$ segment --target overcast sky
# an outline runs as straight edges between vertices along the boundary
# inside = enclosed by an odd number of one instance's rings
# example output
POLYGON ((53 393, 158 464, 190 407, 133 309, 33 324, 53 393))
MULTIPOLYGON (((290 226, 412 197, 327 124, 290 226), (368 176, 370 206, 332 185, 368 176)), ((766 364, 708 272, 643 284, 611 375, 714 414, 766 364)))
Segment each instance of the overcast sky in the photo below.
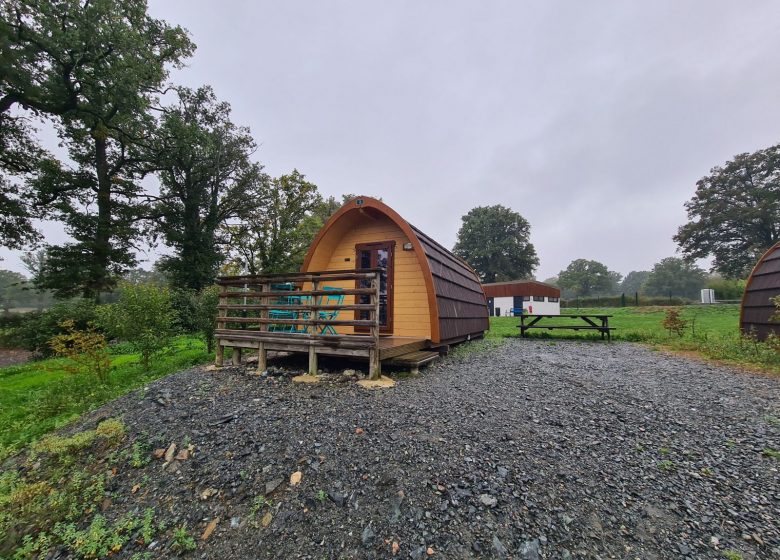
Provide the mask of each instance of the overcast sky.
MULTIPOLYGON (((595 259, 622 273, 643 269, 676 252, 671 236, 686 219, 683 203, 693 195, 697 179, 734 155, 780 142, 780 1, 623 2, 411 1, 296 2, 149 0, 152 14, 188 28, 198 48, 187 67, 172 76, 173 80, 193 87, 211 83, 219 97, 233 104, 235 123, 249 126, 260 148, 256 156, 274 176, 298 168, 327 195, 354 193, 381 197, 407 220, 451 248, 463 215, 474 206, 503 204, 521 213, 532 224, 532 240, 540 256, 539 280, 556 274, 575 258, 595 259)), ((5 251, 6 267, 18 268, 17 261, 5 251)))

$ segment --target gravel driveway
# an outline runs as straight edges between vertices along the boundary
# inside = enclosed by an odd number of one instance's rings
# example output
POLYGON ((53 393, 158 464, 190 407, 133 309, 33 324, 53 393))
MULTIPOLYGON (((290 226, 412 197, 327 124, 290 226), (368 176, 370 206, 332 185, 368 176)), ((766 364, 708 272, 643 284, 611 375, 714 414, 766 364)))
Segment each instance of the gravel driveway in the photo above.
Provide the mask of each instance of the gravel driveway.
MULTIPOLYGON (((212 536, 191 556, 224 560, 251 558, 392 558, 452 558, 725 558, 780 558, 780 460, 771 452, 780 448, 780 378, 745 373, 662 354, 631 343, 593 343, 569 341, 510 340, 497 349, 443 361, 416 379, 402 379, 395 389, 369 392, 350 383, 303 386, 272 378, 260 379, 234 367, 210 374, 197 369, 177 374, 103 408, 96 415, 123 414, 132 432, 152 434, 158 445, 192 440, 195 456, 163 469, 160 460, 146 467, 145 492, 118 491, 117 511, 152 505, 169 517, 169 523, 186 523, 199 536, 210 520, 220 519, 212 536), (291 487, 288 477, 300 469, 302 482, 291 487), (256 500, 269 490, 270 507, 256 500)), ((117 484, 131 486, 140 476, 133 472, 117 484)), ((164 543, 152 551, 165 558, 164 543)))

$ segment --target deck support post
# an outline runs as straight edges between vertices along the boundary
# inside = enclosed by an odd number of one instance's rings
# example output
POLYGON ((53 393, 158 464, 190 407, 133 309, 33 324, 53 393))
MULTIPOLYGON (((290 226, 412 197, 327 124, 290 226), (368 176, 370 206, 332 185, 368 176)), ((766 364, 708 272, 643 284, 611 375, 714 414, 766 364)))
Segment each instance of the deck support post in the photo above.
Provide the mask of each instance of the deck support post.
POLYGON ((224 363, 224 347, 222 344, 220 339, 216 339, 215 362, 216 367, 222 367, 224 363))
POLYGON ((308 374, 313 376, 317 376, 318 367, 317 360, 316 347, 313 345, 309 345, 309 361, 308 374))
POLYGON ((381 360, 379 342, 380 324, 379 326, 380 304, 379 295, 380 283, 379 272, 376 272, 371 281, 371 286, 372 292, 370 296, 370 303, 375 307, 372 311, 373 324, 370 328, 370 333, 373 339, 373 345, 369 352, 369 379, 374 380, 379 379, 381 375, 381 360))
POLYGON ((262 374, 267 368, 267 350, 265 349, 265 345, 262 341, 258 343, 258 353, 257 370, 257 374, 262 374))
POLYGON ((232 362, 234 366, 239 366, 241 365, 242 357, 242 348, 237 346, 233 347, 232 362))

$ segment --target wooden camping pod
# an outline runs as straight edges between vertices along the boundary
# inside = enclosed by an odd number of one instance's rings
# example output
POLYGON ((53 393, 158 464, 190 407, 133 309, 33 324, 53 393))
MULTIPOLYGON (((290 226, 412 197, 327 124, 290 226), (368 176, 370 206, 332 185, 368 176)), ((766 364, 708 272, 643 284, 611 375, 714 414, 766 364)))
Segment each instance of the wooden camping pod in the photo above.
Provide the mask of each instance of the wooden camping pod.
POLYGON ((777 310, 770 299, 780 295, 780 241, 763 254, 753 269, 748 280, 742 300, 740 319, 740 328, 744 334, 752 334, 762 341, 772 333, 780 335, 780 321, 772 321, 771 318, 777 310))
MULTIPOLYGON (((447 344, 481 336, 489 328, 487 302, 477 274, 468 264, 402 218, 396 211, 377 199, 363 196, 351 199, 331 217, 314 239, 304 260, 302 272, 386 267, 387 278, 383 288, 383 334, 423 338, 435 345, 447 344)), ((358 327, 343 326, 338 329, 340 334, 352 334, 358 327)), ((354 284, 334 282, 332 287, 355 288, 354 284)), ((354 304, 356 296, 347 296, 346 304, 354 304)))

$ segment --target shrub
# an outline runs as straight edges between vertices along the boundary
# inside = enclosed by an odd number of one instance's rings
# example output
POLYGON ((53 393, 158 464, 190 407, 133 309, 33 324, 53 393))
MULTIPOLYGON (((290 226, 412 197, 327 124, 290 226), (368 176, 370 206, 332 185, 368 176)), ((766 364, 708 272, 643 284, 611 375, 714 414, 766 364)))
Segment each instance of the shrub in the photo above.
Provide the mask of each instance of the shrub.
POLYGON ((68 332, 54 336, 49 342, 49 345, 56 356, 67 358, 69 362, 63 365, 62 369, 73 374, 86 374, 95 376, 102 383, 106 383, 111 369, 111 363, 105 336, 91 327, 85 330, 77 329, 73 320, 67 319, 59 325, 68 332))
POLYGON ((194 290, 180 289, 175 289, 170 292, 172 305, 175 315, 175 322, 178 329, 184 332, 191 333, 198 331, 197 310, 197 294, 194 290))
POLYGON ((681 337, 682 337, 687 326, 688 322, 680 317, 680 311, 677 309, 671 308, 666 310, 665 317, 662 322, 662 326, 669 331, 670 337, 672 333, 674 333, 681 337))
POLYGON ((213 351, 216 327, 217 307, 219 303, 219 289, 216 285, 211 287, 205 288, 196 296, 196 323, 197 329, 203 336, 207 346, 207 352, 211 353, 213 351))
POLYGON ((172 305, 170 292, 167 288, 151 285, 136 285, 124 283, 119 288, 119 299, 116 303, 99 307, 99 321, 110 334, 129 343, 135 352, 141 354, 141 363, 144 370, 149 371, 152 358, 168 348, 175 333, 175 315, 172 305))
POLYGON ((214 336, 216 326, 217 306, 219 302, 219 290, 217 286, 204 288, 201 292, 180 289, 171 292, 173 307, 176 314, 176 324, 182 331, 201 334, 206 342, 208 352, 213 352, 214 336))
POLYGON ((6 343, 21 347, 34 352, 39 356, 46 357, 51 356, 53 352, 48 342, 55 336, 67 333, 67 328, 62 327, 63 322, 70 320, 76 329, 85 330, 96 321, 96 304, 90 300, 76 299, 58 303, 49 309, 40 313, 33 312, 26 314, 20 324, 12 329, 6 337, 6 343))

